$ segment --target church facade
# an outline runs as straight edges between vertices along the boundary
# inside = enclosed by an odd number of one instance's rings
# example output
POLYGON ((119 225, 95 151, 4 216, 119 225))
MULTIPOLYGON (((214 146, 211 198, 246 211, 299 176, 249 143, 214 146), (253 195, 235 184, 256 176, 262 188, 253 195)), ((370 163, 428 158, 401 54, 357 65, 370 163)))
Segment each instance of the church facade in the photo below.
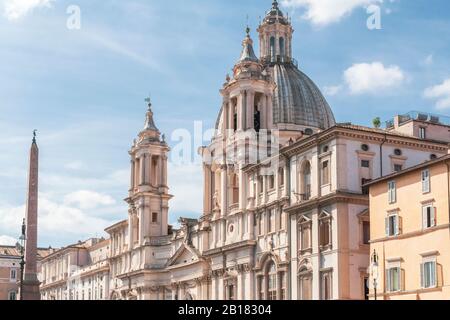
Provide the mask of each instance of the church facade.
MULTIPOLYGON (((152 109, 149 101, 144 129, 140 132, 129 153, 131 161, 130 186, 127 202, 130 207, 126 219, 106 229, 110 239, 104 246, 109 252, 99 264, 99 272, 108 279, 108 284, 101 284, 104 299, 166 300, 190 299, 251 300, 293 300, 368 299, 370 287, 368 270, 370 231, 368 190, 364 186, 368 181, 446 154, 448 150, 448 137, 427 140, 399 125, 387 129, 377 129, 347 124, 336 124, 332 111, 319 89, 307 75, 300 71, 292 54, 293 28, 275 0, 259 27, 259 58, 255 52, 248 28, 240 57, 221 89, 223 102, 218 115, 215 134, 210 144, 198 150, 203 158, 203 211, 199 219, 180 219, 181 229, 175 230, 168 223, 170 195, 167 179, 168 146, 154 123, 152 109)), ((52 281, 53 272, 49 263, 41 294, 46 299, 56 298, 54 292, 67 290, 74 277, 83 276, 68 264, 57 282, 52 281)), ((80 268, 87 268, 89 276, 95 276, 96 269, 87 259, 80 268)), ((65 297, 86 297, 83 286, 79 288, 65 297)), ((46 257, 49 262, 57 255, 46 257)))

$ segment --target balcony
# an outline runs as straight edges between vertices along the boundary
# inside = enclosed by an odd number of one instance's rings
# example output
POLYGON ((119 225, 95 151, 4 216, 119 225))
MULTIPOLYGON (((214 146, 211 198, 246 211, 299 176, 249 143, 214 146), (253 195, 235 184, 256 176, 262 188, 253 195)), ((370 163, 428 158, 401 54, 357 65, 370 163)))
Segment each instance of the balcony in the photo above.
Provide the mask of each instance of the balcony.
POLYGON ((296 198, 296 202, 299 203, 309 201, 311 198, 311 193, 304 193, 298 194, 300 193, 295 193, 296 198))
POLYGON ((235 212, 239 210, 239 203, 234 203, 236 204, 231 204, 233 205, 229 206, 229 212, 231 213, 235 212))

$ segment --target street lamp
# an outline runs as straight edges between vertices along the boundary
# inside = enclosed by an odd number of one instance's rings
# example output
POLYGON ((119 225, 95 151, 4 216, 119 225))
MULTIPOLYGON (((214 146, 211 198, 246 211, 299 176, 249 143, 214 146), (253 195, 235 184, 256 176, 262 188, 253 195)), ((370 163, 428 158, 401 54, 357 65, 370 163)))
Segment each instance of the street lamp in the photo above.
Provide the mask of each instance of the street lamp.
POLYGON ((377 253, 374 249, 374 251, 371 257, 371 270, 374 288, 374 295, 376 301, 377 299, 377 294, 378 276, 378 269, 379 265, 378 264, 379 258, 377 253))
POLYGON ((23 300, 23 288, 24 276, 25 256, 25 252, 26 232, 26 228, 25 219, 23 219, 22 229, 22 233, 20 237, 19 236, 19 241, 16 245, 17 248, 20 253, 21 257, 20 268, 20 300, 23 300))

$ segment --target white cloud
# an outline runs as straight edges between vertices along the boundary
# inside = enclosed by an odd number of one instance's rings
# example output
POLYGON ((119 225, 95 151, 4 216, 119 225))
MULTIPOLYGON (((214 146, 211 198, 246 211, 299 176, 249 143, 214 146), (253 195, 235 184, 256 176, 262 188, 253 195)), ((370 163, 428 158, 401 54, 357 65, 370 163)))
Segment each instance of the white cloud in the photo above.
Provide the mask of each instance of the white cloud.
POLYGON ((80 161, 72 161, 74 162, 70 162, 66 164, 65 164, 64 168, 72 170, 79 170, 83 168, 84 166, 84 164, 80 161))
POLYGON ((13 246, 17 243, 17 239, 15 239, 11 237, 2 235, 1 237, 0 235, 0 245, 7 246, 13 246))
POLYGON ((450 109, 450 78, 445 80, 442 84, 437 85, 427 88, 424 92, 424 96, 427 98, 432 99, 436 99, 436 108, 440 110, 450 109))
POLYGON ((100 206, 105 206, 114 205, 116 202, 111 196, 91 191, 82 190, 67 194, 64 198, 64 204, 69 205, 74 205, 82 209, 94 209, 100 206))
POLYGON ((330 96, 334 96, 338 94, 342 90, 342 86, 341 85, 338 85, 334 86, 325 86, 324 89, 324 94, 330 96))
MULTIPOLYGON (((203 209, 203 177, 201 165, 190 164, 184 165, 178 165, 169 163, 168 167, 170 192, 175 197, 169 202, 170 212, 183 215, 184 213, 196 213, 200 216, 203 209)), ((172 215, 171 220, 175 220, 173 216, 172 215)))
POLYGON ((4 10, 4 14, 7 19, 11 21, 19 19, 25 16, 31 12, 35 9, 40 8, 52 8, 52 3, 56 0, 3 0, 4 10))
POLYGON ((310 21, 316 25, 322 26, 337 22, 339 22, 342 18, 351 14, 356 9, 360 7, 366 7, 372 4, 380 3, 384 0, 338 0, 340 1, 332 0, 283 0, 281 4, 289 8, 304 8, 306 11, 303 18, 310 21))
POLYGON ((375 62, 371 63, 365 63, 355 64, 344 72, 344 80, 349 89, 351 94, 378 93, 384 90, 400 86, 406 78, 404 73, 399 66, 393 65, 386 67, 380 62, 375 62))
MULTIPOLYGON (((62 238, 67 241, 76 242, 77 240, 91 237, 102 234, 104 229, 115 222, 98 216, 97 211, 101 209, 109 209, 114 210, 115 208, 111 207, 112 201, 107 201, 107 197, 94 200, 97 206, 91 211, 81 208, 84 204, 79 196, 79 202, 75 202, 75 205, 65 201, 65 196, 63 201, 55 200, 50 197, 46 194, 39 194, 39 215, 38 219, 39 229, 39 239, 44 238, 60 246, 62 238)), ((6 234, 5 239, 13 237, 20 232, 20 228, 25 212, 25 205, 17 206, 2 205, 0 208, 0 234, 6 234)), ((91 207, 89 204, 85 207, 91 207)))

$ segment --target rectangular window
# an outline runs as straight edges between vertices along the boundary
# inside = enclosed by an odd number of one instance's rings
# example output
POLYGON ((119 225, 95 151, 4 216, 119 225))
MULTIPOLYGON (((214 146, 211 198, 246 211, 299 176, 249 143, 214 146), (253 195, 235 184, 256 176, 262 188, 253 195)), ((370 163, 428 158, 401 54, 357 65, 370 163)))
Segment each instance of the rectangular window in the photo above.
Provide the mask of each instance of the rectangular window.
POLYGON ((300 300, 312 300, 312 275, 310 274, 306 275, 304 275, 300 276, 300 300))
POLYGON ((271 209, 269 213, 269 232, 271 233, 276 231, 276 211, 275 209, 271 209))
POLYGON ((264 277, 259 277, 258 279, 259 291, 258 296, 259 300, 264 300, 264 277))
POLYGON ((319 228, 320 245, 321 247, 325 247, 329 246, 331 241, 330 236, 330 219, 324 219, 319 222, 320 227, 319 228))
POLYGON ((152 223, 158 223, 158 213, 154 212, 152 214, 152 223))
POLYGON ((403 170, 403 165, 399 164, 394 164, 394 172, 399 172, 403 170))
POLYGON ((286 300, 287 298, 286 294, 287 290, 286 291, 287 285, 286 274, 285 272, 281 272, 280 274, 281 292, 281 300, 286 300))
POLYGON ((327 272, 321 274, 321 299, 324 300, 331 300, 332 298, 332 288, 331 273, 327 272))
POLYGON ((401 285, 400 287, 401 275, 401 269, 397 267, 395 268, 391 268, 387 270, 386 275, 386 282, 387 280, 386 287, 388 292, 396 292, 400 291, 401 285))
POLYGON ((261 195, 264 191, 264 181, 262 176, 260 176, 259 178, 258 176, 258 181, 259 193, 261 193, 261 195))
POLYGON ((396 194, 396 182, 394 181, 390 181, 388 184, 388 199, 390 204, 392 204, 396 202, 397 201, 396 194))
POLYGON ((434 261, 429 261, 429 262, 422 263, 421 268, 422 288, 432 288, 437 286, 436 275, 436 262, 434 261))
POLYGON ((301 250, 307 250, 311 249, 311 229, 310 224, 306 224, 301 227, 301 250))
POLYGON ((8 300, 17 300, 17 293, 14 291, 10 291, 12 292, 9 292, 8 296, 8 300))
POLYGON ((370 161, 368 160, 361 160, 361 167, 364 168, 370 168, 370 161))
POLYGON ((372 180, 370 179, 362 178, 361 180, 362 194, 367 195, 369 195, 370 188, 367 186, 364 185, 368 183, 372 180))
POLYGON ((389 215, 386 219, 386 236, 390 237, 395 236, 400 234, 399 222, 399 218, 398 214, 391 214, 393 215, 389 215))
POLYGON ((16 269, 11 269, 10 272, 10 279, 12 280, 16 280, 17 278, 17 273, 16 269))
POLYGON ((234 285, 230 285, 229 284, 228 289, 229 300, 232 301, 236 300, 235 293, 235 287, 234 285))
POLYGON ((286 228, 286 213, 283 211, 281 211, 280 218, 280 230, 285 230, 286 228))
POLYGON ((275 180, 274 175, 270 175, 268 178, 268 186, 269 190, 273 190, 275 187, 275 180))
POLYGON ((284 186, 284 169, 282 168, 280 168, 279 173, 279 185, 280 187, 284 186))
POLYGON ((366 221, 363 221, 362 225, 363 233, 363 244, 370 244, 370 222, 366 221))
POLYGON ((426 139, 426 128, 422 127, 420 127, 419 130, 419 138, 422 139, 426 139))
POLYGON ((321 170, 322 185, 326 185, 330 183, 329 165, 329 161, 325 161, 323 162, 322 163, 322 172, 321 170))
POLYGON ((436 226, 436 219, 435 208, 431 205, 427 205, 422 208, 422 213, 423 229, 426 229, 431 228, 436 226))
POLYGON ((422 192, 425 193, 429 193, 430 191, 430 173, 429 169, 427 169, 422 171, 422 192))
POLYGON ((265 231, 264 230, 264 214, 260 214, 259 219, 259 235, 263 235, 265 231))

